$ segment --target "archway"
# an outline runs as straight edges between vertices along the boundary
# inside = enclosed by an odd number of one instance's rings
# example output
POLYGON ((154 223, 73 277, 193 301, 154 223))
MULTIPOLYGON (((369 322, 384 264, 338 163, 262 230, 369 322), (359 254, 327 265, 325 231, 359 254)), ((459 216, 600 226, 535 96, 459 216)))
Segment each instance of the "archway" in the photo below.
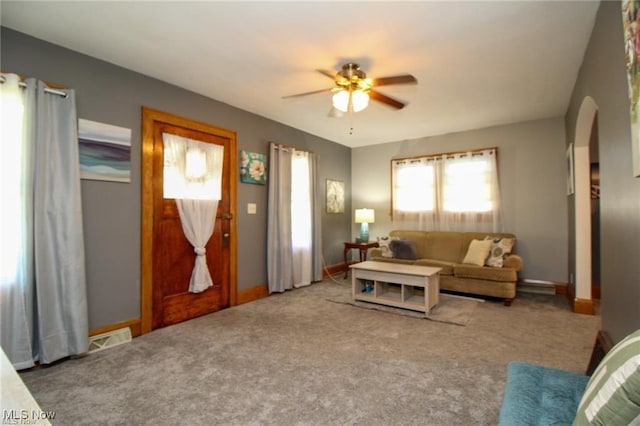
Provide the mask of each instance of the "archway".
POLYGON ((573 312, 588 314, 594 314, 594 304, 591 293, 592 287, 592 246, 591 223, 591 182, 590 145, 593 128, 597 129, 593 121, 597 119, 598 106, 592 97, 587 96, 582 101, 576 122, 573 159, 574 157, 574 183, 575 191, 571 200, 574 214, 574 239, 573 243, 574 257, 573 271, 575 279, 575 287, 573 291, 573 312))

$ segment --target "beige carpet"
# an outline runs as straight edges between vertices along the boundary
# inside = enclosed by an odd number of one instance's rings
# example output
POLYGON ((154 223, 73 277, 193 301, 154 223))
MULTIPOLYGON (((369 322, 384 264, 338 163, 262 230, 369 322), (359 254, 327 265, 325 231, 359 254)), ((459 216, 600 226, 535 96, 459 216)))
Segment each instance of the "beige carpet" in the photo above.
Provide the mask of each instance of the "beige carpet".
POLYGON ((570 313, 565 296, 523 295, 516 298, 511 308, 489 301, 477 304, 465 327, 402 316, 326 301, 344 294, 347 283, 324 282, 231 308, 146 334, 120 346, 20 374, 44 411, 56 411, 56 425, 417 425, 496 425, 509 360, 521 360, 579 372, 586 368, 600 318, 570 313))

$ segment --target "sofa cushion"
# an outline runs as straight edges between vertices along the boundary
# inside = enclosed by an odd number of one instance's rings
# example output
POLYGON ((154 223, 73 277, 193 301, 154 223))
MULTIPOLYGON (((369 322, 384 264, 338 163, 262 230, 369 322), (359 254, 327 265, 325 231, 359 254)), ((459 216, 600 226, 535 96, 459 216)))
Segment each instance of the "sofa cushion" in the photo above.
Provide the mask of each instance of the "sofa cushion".
POLYGON ((418 258, 416 247, 414 242, 410 240, 394 240, 389 243, 389 248, 391 249, 394 258, 399 259, 414 260, 418 258))
POLYGON ((493 267, 503 267, 504 261, 504 256, 511 253, 511 251, 515 243, 515 239, 511 238, 502 238, 489 236, 485 236, 485 240, 490 240, 492 243, 489 256, 486 260, 485 265, 493 267))
POLYGON ((625 338, 613 347, 602 360, 591 377, 580 402, 574 425, 590 425, 594 424, 615 425, 637 424, 640 420, 640 329, 625 338))
POLYGON ((579 402, 589 378, 584 375, 537 365, 523 362, 510 362, 507 368, 507 377, 499 419, 499 425, 505 426, 522 425, 571 425, 579 402))
POLYGON ((468 245, 464 240, 462 233, 456 232, 433 231, 431 232, 425 232, 423 237, 424 245, 419 250, 420 258, 431 259, 435 259, 457 263, 461 263, 467 251, 468 245))
POLYGON ((466 254, 462 262, 462 263, 467 264, 471 264, 479 266, 483 266, 488 256, 491 249, 492 242, 489 240, 478 240, 474 239, 470 243, 466 254))
POLYGON ((465 278, 470 278, 494 281, 509 282, 517 282, 517 274, 516 270, 509 268, 493 268, 481 266, 465 264, 458 264, 453 267, 453 272, 456 277, 465 278))
POLYGON ((415 261, 415 265, 423 266, 436 267, 441 268, 440 275, 453 275, 453 269, 456 263, 438 260, 432 259, 419 259, 415 261))
POLYGON ((385 236, 387 237, 383 237, 379 238, 377 242, 378 242, 380 251, 382 257, 391 258, 393 257, 393 253, 390 248, 389 245, 392 241, 398 239, 397 237, 393 237, 385 236))

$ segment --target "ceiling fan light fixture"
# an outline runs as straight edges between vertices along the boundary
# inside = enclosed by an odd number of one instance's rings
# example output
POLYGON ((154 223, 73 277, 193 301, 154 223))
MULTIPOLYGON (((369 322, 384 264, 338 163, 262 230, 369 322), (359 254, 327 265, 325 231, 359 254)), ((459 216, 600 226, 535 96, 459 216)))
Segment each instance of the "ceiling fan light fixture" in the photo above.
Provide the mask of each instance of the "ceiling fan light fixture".
POLYGON ((345 112, 349 110, 350 102, 354 112, 358 112, 361 111, 367 107, 369 102, 369 95, 365 92, 361 90, 355 90, 351 91, 347 90, 341 90, 333 95, 332 101, 334 107, 340 111, 345 112))
POLYGON ((349 100, 349 92, 346 90, 340 90, 333 95, 332 100, 333 106, 338 110, 343 112, 347 112, 348 108, 349 100))
POLYGON ((352 103, 354 112, 358 112, 364 109, 368 106, 369 100, 369 95, 365 92, 361 90, 357 90, 352 93, 352 103))
POLYGON ((334 87, 286 96, 282 98, 290 98, 328 92, 333 93, 332 100, 332 107, 330 116, 338 116, 342 113, 349 113, 358 112, 367 108, 370 99, 398 110, 405 108, 407 104, 377 91, 377 86, 386 86, 406 84, 417 84, 417 79, 409 74, 404 74, 374 78, 368 78, 365 72, 361 70, 356 63, 348 63, 343 65, 341 70, 336 73, 325 69, 317 69, 318 72, 334 81, 334 87))

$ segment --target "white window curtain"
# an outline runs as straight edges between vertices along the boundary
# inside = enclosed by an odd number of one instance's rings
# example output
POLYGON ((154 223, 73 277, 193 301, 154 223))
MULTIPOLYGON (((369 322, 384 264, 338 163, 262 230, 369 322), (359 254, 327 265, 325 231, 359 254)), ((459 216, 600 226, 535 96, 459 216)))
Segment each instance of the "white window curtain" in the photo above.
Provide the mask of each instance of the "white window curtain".
POLYGON ((196 257, 194 267, 189 285, 189 292, 196 293, 201 292, 214 285, 206 261, 206 246, 214 230, 218 202, 221 198, 221 186, 224 151, 223 146, 201 142, 168 133, 163 133, 164 157, 164 168, 163 183, 164 197, 175 199, 185 236, 194 249, 196 257))
POLYGON ((482 232, 500 232, 502 228, 496 150, 488 149, 476 152, 459 153, 428 157, 392 160, 393 218, 402 227, 407 229, 482 232))
POLYGON ((267 254, 268 284, 270 293, 283 291, 307 285, 322 279, 321 247, 320 206, 317 179, 317 156, 312 153, 297 150, 272 143, 270 146, 267 254))
POLYGON ((1 244, 0 261, 0 340, 3 349, 17 370, 32 367, 36 361, 47 364, 68 356, 88 351, 88 323, 84 243, 83 234, 75 95, 73 90, 65 89, 52 93, 43 82, 31 78, 21 84, 17 75, 3 73, 0 87, 2 152, 0 156, 0 196, 5 206, 0 226, 1 244))
POLYGON ((419 159, 396 160, 392 161, 392 178, 393 220, 407 229, 436 229, 436 161, 428 158, 417 158, 419 159))

